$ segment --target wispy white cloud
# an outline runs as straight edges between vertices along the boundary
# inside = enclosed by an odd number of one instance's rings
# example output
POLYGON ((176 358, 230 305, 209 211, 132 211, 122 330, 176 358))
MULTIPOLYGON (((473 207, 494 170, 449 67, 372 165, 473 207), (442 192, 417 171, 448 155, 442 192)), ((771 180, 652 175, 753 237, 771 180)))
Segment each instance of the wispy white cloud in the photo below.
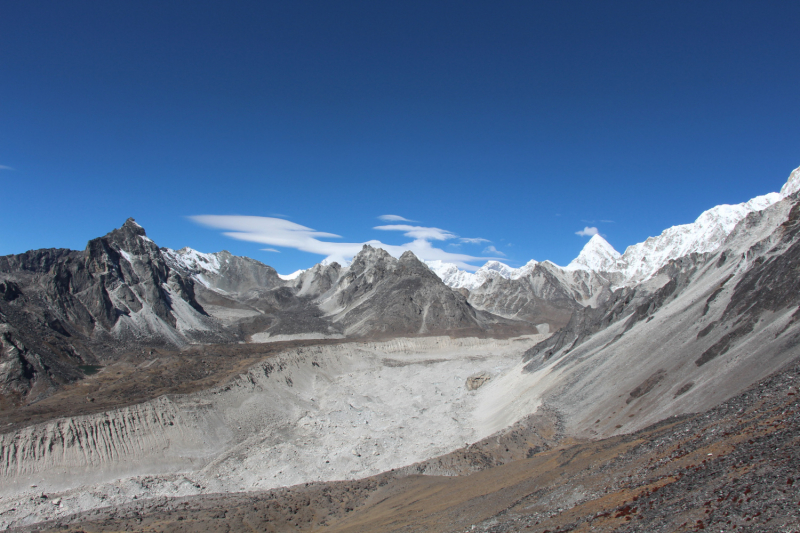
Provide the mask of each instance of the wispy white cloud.
POLYGON ((428 227, 404 225, 386 225, 384 226, 377 226, 372 229, 387 231, 403 231, 405 236, 416 239, 435 240, 448 240, 456 237, 456 235, 448 231, 433 227, 428 227))
MULTIPOLYGON (((450 252, 432 246, 431 241, 442 241, 458 238, 451 232, 438 228, 404 225, 379 226, 375 228, 384 231, 402 231, 405 236, 411 238, 411 242, 400 245, 388 245, 376 240, 356 243, 336 242, 320 239, 336 239, 341 237, 335 234, 316 230, 287 220, 271 217, 224 215, 197 215, 188 218, 199 224, 222 230, 224 235, 235 239, 303 251, 324 256, 328 262, 334 261, 345 264, 362 249, 364 244, 382 248, 395 257, 399 257, 404 251, 411 251, 421 260, 438 260, 454 263, 461 268, 472 271, 479 267, 469 263, 484 262, 488 259, 497 259, 500 257, 478 257, 465 254, 450 252)), ((497 256, 505 255, 495 250, 497 256)))
POLYGON ((389 222, 416 222, 398 215, 386 214, 385 215, 381 215, 377 217, 378 219, 389 222))
POLYGON ((0 165, 0 170, 12 170, 10 171, 16 170, 13 168, 8 166, 2 165, 0 165))
POLYGON ((598 234, 599 232, 597 227, 592 227, 586 226, 583 230, 576 232, 575 231, 576 235, 583 236, 593 236, 598 234))
POLYGON ((486 247, 483 251, 483 253, 491 253, 497 255, 504 256, 505 258, 506 254, 498 250, 497 250, 494 245, 486 247))
POLYGON ((280 251, 273 248, 263 248, 260 250, 268 252, 280 253, 280 251))
POLYGON ((459 240, 461 243, 474 244, 486 243, 491 242, 490 240, 482 238, 460 238, 459 240))
POLYGON ((614 221, 612 220, 600 220, 601 223, 614 223, 614 221))

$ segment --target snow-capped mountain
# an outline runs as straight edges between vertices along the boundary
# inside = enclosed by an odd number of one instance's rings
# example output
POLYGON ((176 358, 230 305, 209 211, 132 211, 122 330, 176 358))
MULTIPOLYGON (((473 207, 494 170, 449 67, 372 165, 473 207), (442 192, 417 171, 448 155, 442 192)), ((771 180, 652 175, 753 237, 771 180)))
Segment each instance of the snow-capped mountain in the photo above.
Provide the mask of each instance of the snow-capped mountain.
MULTIPOLYGON (((629 246, 621 256, 603 237, 596 235, 589 240, 578 256, 563 269, 570 271, 580 270, 621 274, 621 280, 614 286, 635 284, 651 277, 670 261, 694 253, 708 253, 719 249, 734 229, 748 214, 764 210, 800 190, 800 166, 790 174, 780 192, 766 194, 736 205, 719 205, 704 212, 692 223, 670 227, 657 236, 648 238, 644 242, 629 246)), ((477 289, 488 279, 498 276, 507 279, 516 279, 530 272, 537 262, 533 261, 517 270, 495 261, 490 262, 473 274, 459 269, 453 264, 436 261, 425 262, 445 283, 453 288, 477 289)))
POLYGON ((584 247, 576 259, 567 265, 566 270, 572 270, 615 271, 615 267, 621 256, 603 237, 598 234, 593 236, 584 247))
POLYGON ((488 279, 499 277, 505 279, 517 279, 532 271, 539 262, 532 260, 519 268, 513 268, 498 261, 490 261, 473 273, 461 270, 454 263, 447 263, 440 260, 425 261, 426 265, 447 285, 453 288, 465 288, 469 290, 473 290, 479 287, 488 279))
POLYGON ((736 205, 723 205, 717 206, 702 213, 694 223, 670 227, 656 237, 652 237, 641 243, 628 247, 612 270, 623 272, 627 284, 644 280, 650 277, 671 260, 685 256, 691 253, 702 253, 713 252, 719 248, 738 223, 750 213, 763 210, 784 198, 780 193, 770 193, 736 205))
POLYGON ((203 253, 191 248, 186 247, 176 251, 166 248, 160 249, 166 262, 172 268, 187 275, 207 288, 226 293, 237 293, 259 288, 273 288, 284 285, 283 281, 273 268, 251 258, 236 256, 227 251, 211 253, 203 253))

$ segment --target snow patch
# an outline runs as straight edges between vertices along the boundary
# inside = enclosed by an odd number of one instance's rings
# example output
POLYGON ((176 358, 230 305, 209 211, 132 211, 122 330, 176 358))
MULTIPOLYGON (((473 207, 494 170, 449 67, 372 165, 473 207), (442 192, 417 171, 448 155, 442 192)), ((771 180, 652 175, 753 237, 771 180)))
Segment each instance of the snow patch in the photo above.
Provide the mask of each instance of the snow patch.
POLYGON ((206 254, 190 248, 186 247, 176 251, 167 248, 165 253, 172 261, 188 271, 194 273, 200 273, 204 272, 216 274, 219 274, 221 264, 218 253, 206 254))
POLYGON ((279 274, 278 275, 279 278, 286 281, 291 280, 293 280, 297 278, 306 271, 305 269, 301 269, 287 275, 279 274))
POLYGON ((130 264, 132 265, 133 264, 132 257, 124 250, 120 249, 119 252, 122 257, 130 264))

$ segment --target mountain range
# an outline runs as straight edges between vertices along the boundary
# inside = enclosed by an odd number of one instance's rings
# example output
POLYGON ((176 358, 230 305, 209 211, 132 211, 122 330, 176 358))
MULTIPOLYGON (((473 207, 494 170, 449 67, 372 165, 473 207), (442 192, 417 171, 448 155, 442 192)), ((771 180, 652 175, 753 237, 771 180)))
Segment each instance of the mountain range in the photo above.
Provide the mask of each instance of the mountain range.
MULTIPOLYGON (((709 411, 798 360, 800 349, 800 167, 780 190, 735 206, 721 205, 702 213, 694 223, 673 227, 619 253, 600 235, 594 235, 567 267, 532 260, 518 269, 493 260, 473 273, 439 261, 424 263, 409 251, 398 257, 366 245, 348 265, 321 264, 285 277, 258 261, 222 252, 159 248, 133 219, 78 251, 48 248, 0 258, 0 423, 8 419, 0 444, 9 502, 18 502, 3 525, 27 524, 16 509, 37 509, 43 520, 55 516, 40 505, 24 507, 27 482, 71 491, 78 483, 44 473, 80 464, 81 483, 113 483, 128 476, 195 474, 187 496, 217 491, 268 489, 291 484, 363 477, 421 461, 419 469, 454 475, 466 466, 447 455, 461 446, 513 433, 529 443, 528 459, 563 438, 597 440, 647 430, 671 417, 709 411), (223 357, 226 371, 212 383, 206 372, 189 388, 154 388, 150 396, 137 395, 136 407, 115 399, 114 408, 125 408, 125 430, 107 435, 100 464, 89 460, 99 445, 65 436, 64 427, 105 428, 123 412, 72 405, 62 399, 86 395, 80 387, 119 382, 114 376, 144 376, 159 365, 173 373, 212 367, 214 357, 223 357), (281 447, 293 441, 330 457, 323 463, 315 457, 288 460, 298 451, 281 447), (154 461, 160 470, 124 470, 132 459, 154 461), (257 465, 275 476, 268 481, 251 477, 247 465, 257 465), (162 444, 122 445, 128 434, 162 444), (524 422, 533 416, 545 417, 536 431, 524 422), (409 414, 403 423, 385 424, 382 419, 409 414), (368 455, 365 442, 376 439, 368 455)), ((501 464, 513 458, 493 449, 486 453, 501 464)), ((98 508, 100 504, 83 502, 74 512, 98 508)), ((104 405, 101 391, 88 404, 104 405)))

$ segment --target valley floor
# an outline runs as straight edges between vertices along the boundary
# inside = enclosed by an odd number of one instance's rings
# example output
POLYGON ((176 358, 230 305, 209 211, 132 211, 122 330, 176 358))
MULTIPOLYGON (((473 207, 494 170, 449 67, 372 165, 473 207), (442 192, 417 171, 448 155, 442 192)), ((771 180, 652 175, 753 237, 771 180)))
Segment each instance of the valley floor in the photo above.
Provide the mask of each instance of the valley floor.
MULTIPOLYGON (((363 478, 445 454, 505 429, 538 409, 540 397, 508 395, 507 377, 520 375, 522 352, 545 337, 537 335, 506 339, 430 337, 374 342, 325 342, 314 345, 282 347, 276 355, 264 357, 267 346, 242 345, 240 358, 217 347, 197 348, 198 353, 189 352, 108 367, 50 400, 23 409, 42 418, 40 423, 12 419, 11 430, 0 435, 0 528, 34 525, 47 520, 111 506, 119 507, 147 499, 243 491, 251 492, 298 484, 363 478), (228 380, 189 394, 167 394, 133 405, 116 405, 131 395, 196 388, 213 383, 209 365, 236 374, 228 380), (185 369, 184 380, 175 377, 175 369, 185 369)), ((461 465, 430 463, 428 473, 453 474, 465 471, 461 465)), ((525 449, 553 439, 552 431, 525 449)))
POLYGON ((634 433, 595 441, 578 441, 560 436, 558 415, 544 408, 537 417, 522 420, 509 430, 436 460, 358 480, 307 484, 267 491, 149 500, 62 518, 31 529, 38 531, 100 532, 105 531, 191 532, 200 531, 296 531, 355 532, 392 531, 493 532, 641 531, 652 532, 699 531, 800 532, 800 365, 796 362, 737 396, 704 413, 670 418, 634 433), (423 475, 431 465, 445 465, 454 471, 475 472, 456 476, 423 475))

